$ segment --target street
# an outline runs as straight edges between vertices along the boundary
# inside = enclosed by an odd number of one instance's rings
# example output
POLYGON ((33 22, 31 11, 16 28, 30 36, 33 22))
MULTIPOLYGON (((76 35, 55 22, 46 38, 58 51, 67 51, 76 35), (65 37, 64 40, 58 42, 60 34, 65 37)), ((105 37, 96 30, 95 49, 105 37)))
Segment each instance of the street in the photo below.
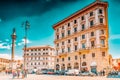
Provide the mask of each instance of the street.
POLYGON ((12 79, 12 75, 0 74, 0 80, 120 80, 120 78, 109 78, 97 76, 98 77, 85 77, 81 76, 83 77, 79 76, 65 76, 51 75, 40 75, 30 74, 27 76, 28 77, 23 79, 19 78, 12 79))

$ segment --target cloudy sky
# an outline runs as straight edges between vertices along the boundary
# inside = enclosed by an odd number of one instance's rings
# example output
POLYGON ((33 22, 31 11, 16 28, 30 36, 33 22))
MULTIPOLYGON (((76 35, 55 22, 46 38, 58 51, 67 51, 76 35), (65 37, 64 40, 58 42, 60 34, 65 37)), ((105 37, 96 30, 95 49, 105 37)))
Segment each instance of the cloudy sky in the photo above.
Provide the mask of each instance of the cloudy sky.
MULTIPOLYGON (((12 30, 15 26, 16 30, 16 33, 17 35, 15 53, 17 59, 19 55, 20 59, 21 58, 23 54, 22 48, 24 47, 24 29, 21 24, 27 20, 30 22, 30 28, 28 32, 28 46, 50 45, 53 46, 54 46, 54 42, 53 44, 54 38, 54 30, 52 29, 52 25, 61 20, 72 14, 77 11, 89 4, 95 1, 96 0, 0 0, 0 57, 5 57, 5 55, 10 58, 11 50, 11 38, 12 30)), ((109 34, 110 32, 109 41, 109 53, 113 55, 113 58, 117 58, 120 57, 120 32, 120 28, 119 24, 120 20, 120 0, 104 0, 109 2, 108 14, 109 22, 109 34)))

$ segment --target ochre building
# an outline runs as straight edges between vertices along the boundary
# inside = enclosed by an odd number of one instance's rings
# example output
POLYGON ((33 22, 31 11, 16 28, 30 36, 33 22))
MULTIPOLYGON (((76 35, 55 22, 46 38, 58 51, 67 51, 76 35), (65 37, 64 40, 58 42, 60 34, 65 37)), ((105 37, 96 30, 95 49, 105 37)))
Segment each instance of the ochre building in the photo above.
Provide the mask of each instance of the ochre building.
POLYGON ((108 3, 97 0, 89 5, 73 14, 61 21, 52 26, 54 27, 55 33, 55 42, 54 40, 55 45, 56 55, 55 66, 55 70, 63 70, 74 69, 78 69, 82 71, 88 71, 88 70, 93 72, 98 71, 104 70, 109 67, 110 61, 109 62, 108 45, 109 32, 108 29, 108 3))

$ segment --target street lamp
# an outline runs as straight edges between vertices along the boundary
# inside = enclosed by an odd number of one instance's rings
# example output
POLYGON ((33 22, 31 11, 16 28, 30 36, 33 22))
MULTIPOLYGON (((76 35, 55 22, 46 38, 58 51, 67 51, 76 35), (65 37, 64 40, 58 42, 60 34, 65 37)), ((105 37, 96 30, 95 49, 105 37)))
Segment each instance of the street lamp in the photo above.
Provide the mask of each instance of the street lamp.
POLYGON ((23 26, 25 30, 25 34, 24 41, 25 39, 24 44, 25 42, 24 49, 24 56, 23 54, 24 60, 24 68, 26 68, 25 63, 25 58, 27 46, 27 34, 28 30, 30 27, 30 23, 27 21, 26 21, 22 24, 22 28, 23 26))
POLYGON ((80 72, 81 70, 81 52, 79 52, 80 58, 80 72))

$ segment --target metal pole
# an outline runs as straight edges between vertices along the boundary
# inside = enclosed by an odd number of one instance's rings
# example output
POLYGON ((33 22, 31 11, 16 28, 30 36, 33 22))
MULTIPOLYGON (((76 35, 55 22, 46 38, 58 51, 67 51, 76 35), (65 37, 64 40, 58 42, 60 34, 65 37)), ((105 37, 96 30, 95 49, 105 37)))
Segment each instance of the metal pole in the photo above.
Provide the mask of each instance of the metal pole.
POLYGON ((26 67, 25 62, 25 58, 27 46, 27 32, 30 26, 29 22, 27 20, 24 25, 23 25, 25 29, 25 34, 24 41, 25 39, 24 51, 24 70, 26 67))

